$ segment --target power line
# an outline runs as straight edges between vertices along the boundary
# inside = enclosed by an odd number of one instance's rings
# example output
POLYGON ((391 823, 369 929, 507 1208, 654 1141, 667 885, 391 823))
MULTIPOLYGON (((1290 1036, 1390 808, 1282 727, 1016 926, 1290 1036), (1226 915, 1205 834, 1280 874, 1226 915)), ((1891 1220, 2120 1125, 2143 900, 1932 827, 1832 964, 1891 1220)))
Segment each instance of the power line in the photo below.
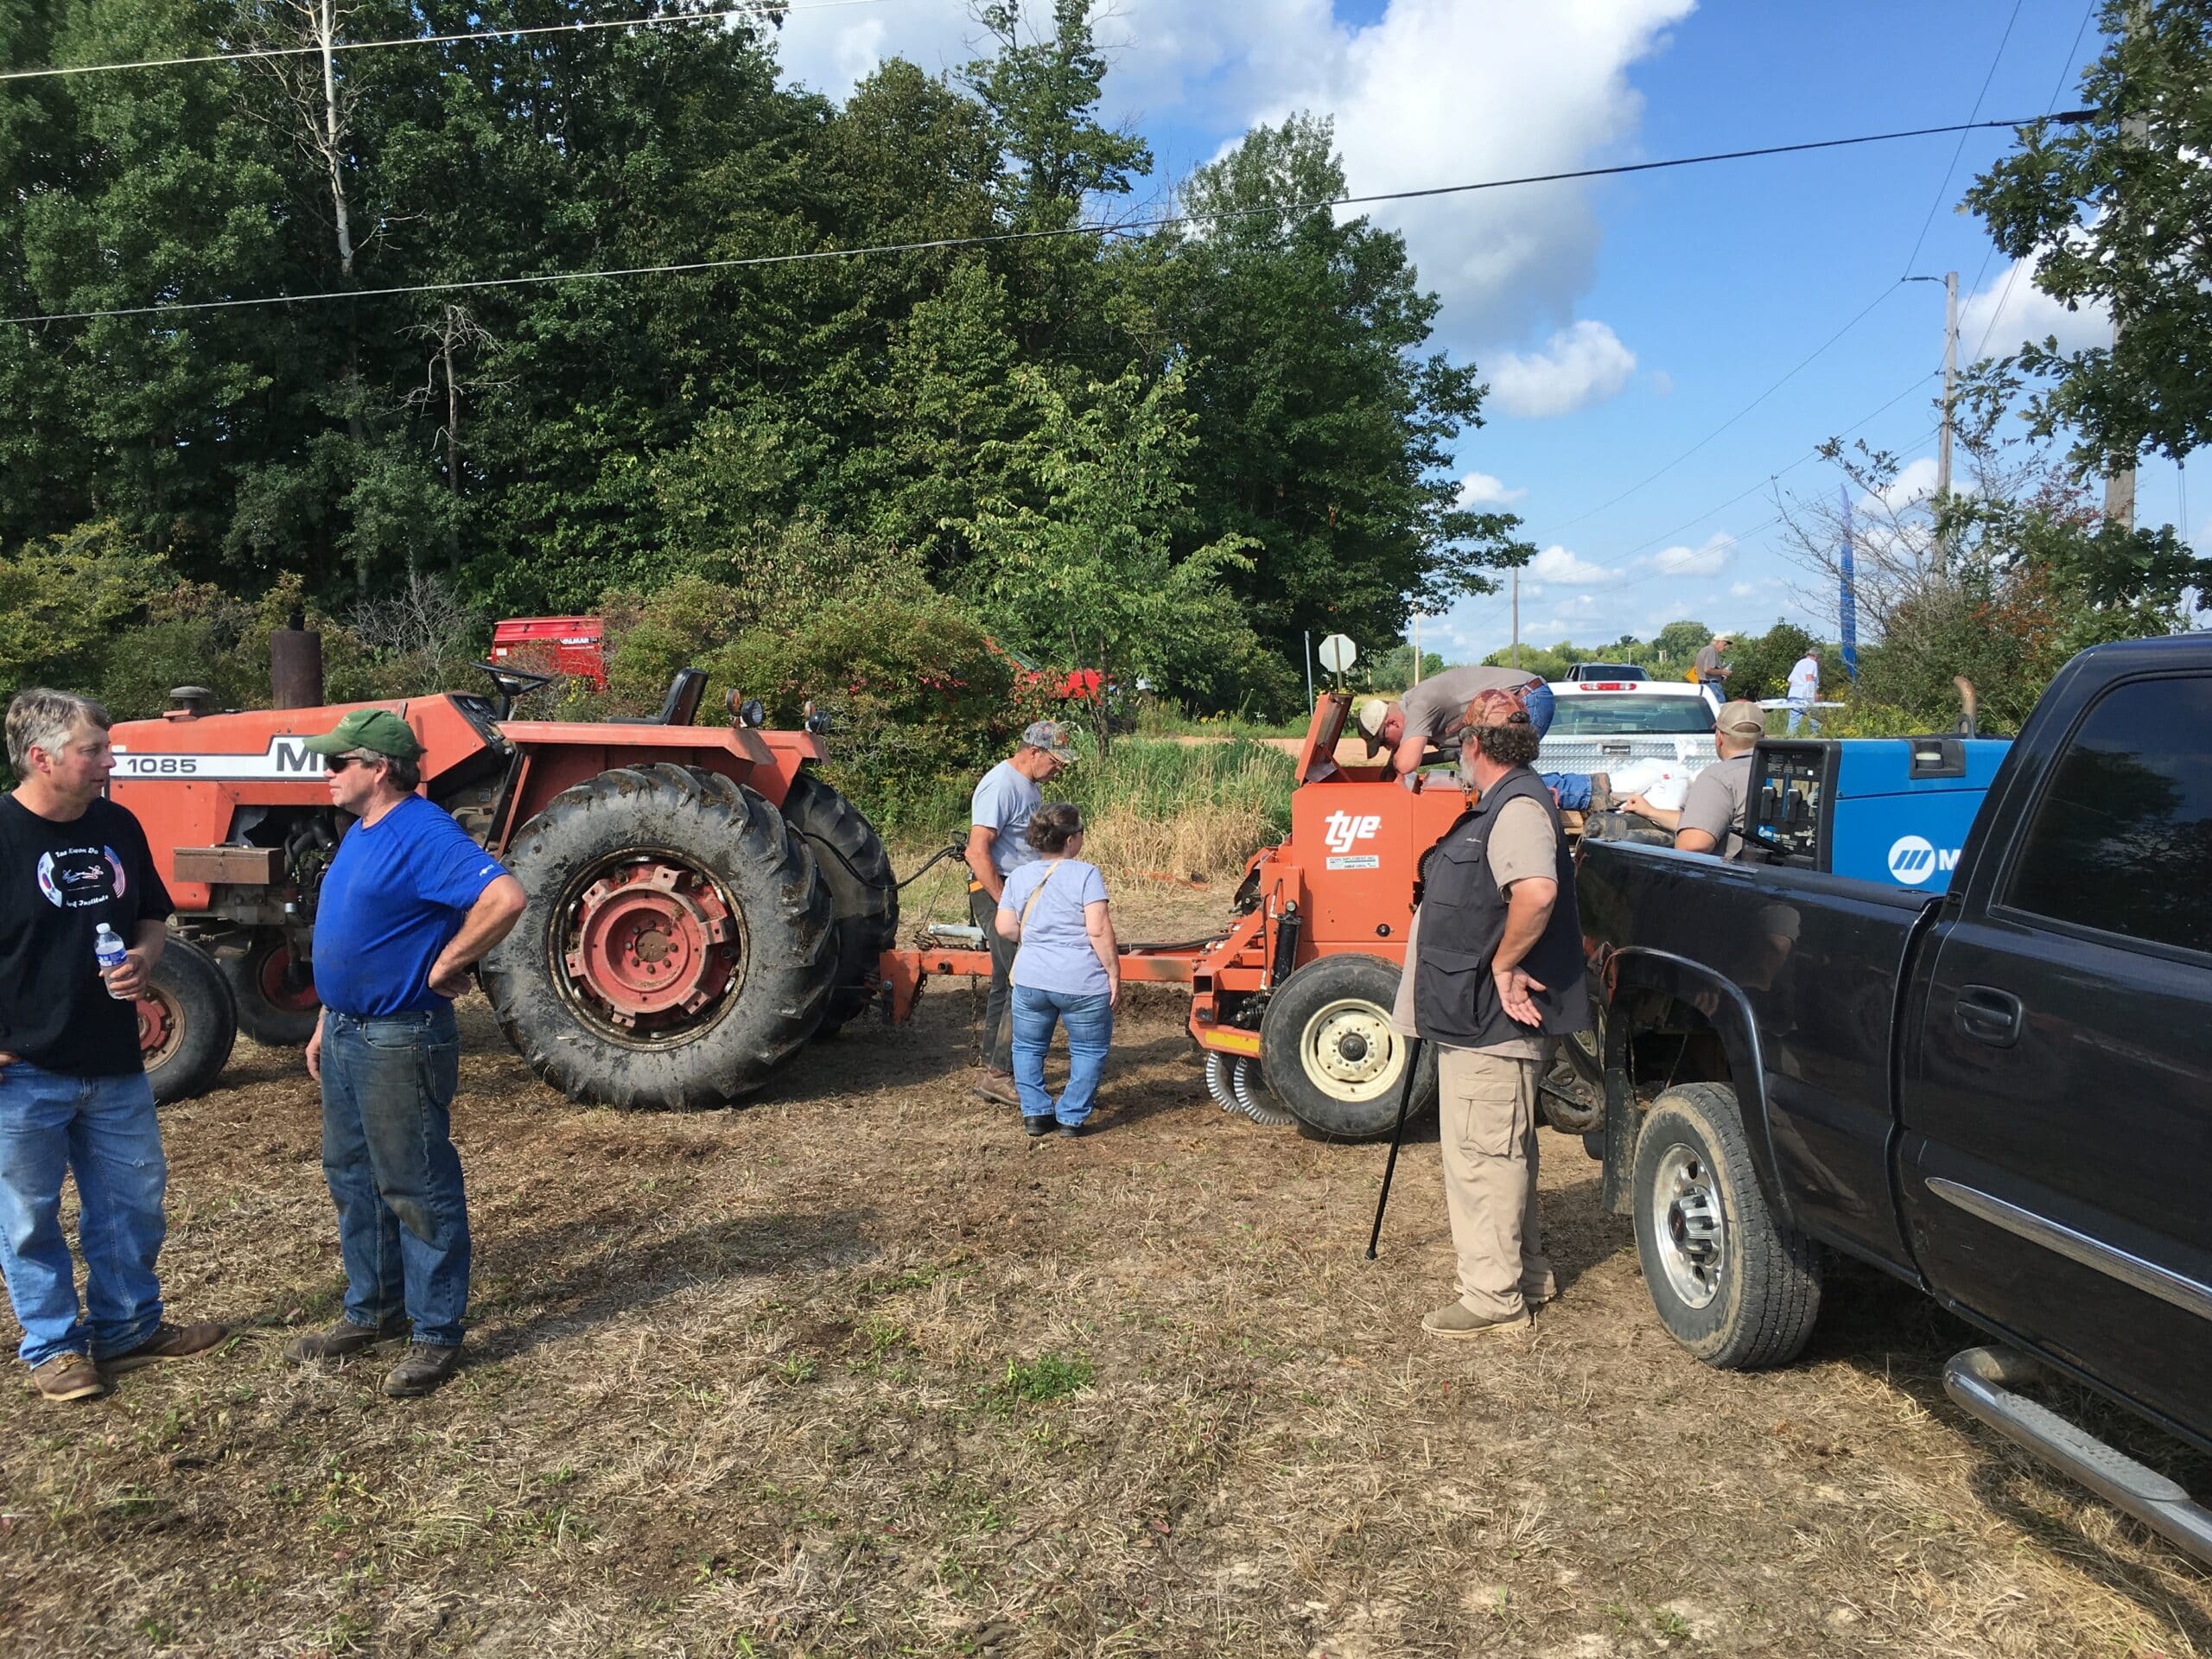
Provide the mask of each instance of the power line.
MULTIPOLYGON (((0 322, 26 325, 142 316, 168 316, 236 309, 663 275, 680 275, 1072 238, 1124 234, 1203 222, 1263 216, 1287 216, 1338 207, 1436 198, 1513 187, 1630 175, 1725 162, 1815 151, 1954 133, 1966 129, 1954 124, 1427 188, 1323 199, 1295 204, 1166 215, 1114 224, 1077 226, 943 238, 895 244, 646 265, 272 296, 8 316, 0 322)), ((2010 120, 1967 124, 1977 127, 2016 127, 2027 123, 2010 120)), ((2088 111, 2052 118, 2064 122, 2088 117, 2088 111)))
MULTIPOLYGON (((1659 535, 1610 558, 1592 562, 1611 567, 1623 564, 1643 552, 1690 530, 1752 493, 1770 486, 1791 472, 1821 455, 1821 448, 1816 445, 1790 462, 1727 499, 1659 535)), ((1842 433, 1852 433, 1867 425, 1897 404, 1938 377, 1938 372, 1929 372, 1864 416, 1843 428, 1842 433)), ((1739 541, 1756 531, 1752 530, 1734 538, 1739 541)))
MULTIPOLYGON (((1967 135, 1962 132, 1904 267, 1904 276, 1899 279, 1906 281, 1945 195, 1966 144, 1967 135)), ((2023 0, 2016 0, 1992 62, 1969 113, 1968 121, 1977 118, 2020 13, 2023 0)))
MULTIPOLYGON (((1748 496, 1766 488, 1806 463, 1821 457, 1818 446, 1723 502, 1621 554, 1591 562, 1609 568, 1619 567, 1649 549, 1666 542, 1748 496)), ((1463 621, 1452 624, 1463 634, 1495 620, 1506 599, 1501 588, 1480 597, 1463 621)), ((1938 376, 1931 371, 1840 431, 1846 435, 1865 427, 1938 376)), ((1681 573, 1656 569, 1646 575, 1605 583, 1606 593, 1616 592, 1681 573)), ((1780 512, 1732 537, 1738 545, 1784 521, 1787 512, 1780 512)), ((1939 429, 1931 426, 1906 448, 1913 448, 1939 429)))
MULTIPOLYGON (((1831 349, 1911 277, 1908 275, 1881 292, 1839 330, 1737 412, 1663 465, 1606 501, 1554 526, 1554 537, 1619 504, 1682 463, 1755 410, 1814 361, 1831 349)), ((1960 135, 1954 156, 1905 263, 1908 273, 1917 254, 1962 151, 1968 132, 1989 125, 2019 126, 2025 123, 1980 123, 1975 121, 2019 14, 2021 0, 2017 0, 1967 122, 1955 130, 1960 135)), ((2058 92, 2056 89, 2043 119, 2071 122, 2087 118, 2091 111, 2078 111, 2055 117, 2049 112, 2056 104, 2058 92)), ((2083 29, 2101 0, 2091 0, 2090 10, 2083 18, 2083 29)), ((2065 72, 2063 68, 2059 86, 2063 89, 2065 72)), ((2078 30, 2075 44, 2077 49, 2081 34, 2078 30)))
POLYGON ((1685 461, 1745 416, 1848 334, 1895 292, 1899 285, 1894 284, 1878 294, 1876 298, 1821 344, 1726 421, 1650 474, 1605 501, 1556 526, 1554 535, 1602 513, 1636 493, 1685 461))
MULTIPOLYGON (((451 43, 690 24, 887 3, 883 0, 757 0, 755 3, 709 11, 674 13, 646 17, 588 21, 433 35, 421 35, 358 41, 334 41, 328 49, 334 54, 451 43)), ((0 72, 0 82, 68 77, 119 71, 148 70, 321 54, 324 48, 319 42, 295 47, 250 48, 240 51, 77 66, 62 66, 0 72)))

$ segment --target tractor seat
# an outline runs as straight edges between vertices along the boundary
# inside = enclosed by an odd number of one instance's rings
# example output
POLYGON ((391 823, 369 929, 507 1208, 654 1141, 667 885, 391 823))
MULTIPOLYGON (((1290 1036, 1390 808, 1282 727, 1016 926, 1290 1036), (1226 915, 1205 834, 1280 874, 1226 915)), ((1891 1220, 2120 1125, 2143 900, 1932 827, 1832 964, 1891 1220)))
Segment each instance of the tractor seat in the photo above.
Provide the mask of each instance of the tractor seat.
POLYGON ((608 723, 658 724, 666 726, 688 726, 694 723, 708 679, 707 672, 695 667, 683 667, 674 675, 661 709, 655 715, 641 717, 618 717, 608 723))

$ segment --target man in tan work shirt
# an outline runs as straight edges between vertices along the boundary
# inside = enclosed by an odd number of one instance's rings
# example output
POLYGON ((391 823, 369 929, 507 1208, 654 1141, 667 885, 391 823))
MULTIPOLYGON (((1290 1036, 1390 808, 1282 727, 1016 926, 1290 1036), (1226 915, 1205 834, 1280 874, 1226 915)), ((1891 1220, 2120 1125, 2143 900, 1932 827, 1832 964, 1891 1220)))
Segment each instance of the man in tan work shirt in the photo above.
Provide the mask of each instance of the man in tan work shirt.
POLYGON ((1477 698, 1461 753, 1463 768, 1481 795, 1422 861, 1423 897, 1392 1024, 1439 1045, 1440 1124, 1446 1205, 1457 1258, 1459 1299, 1426 1315, 1422 1328, 1438 1338, 1465 1338, 1528 1325, 1530 1307, 1556 1293, 1553 1271, 1541 1249, 1535 1188, 1538 1166, 1536 1090, 1553 1039, 1588 1027, 1572 864, 1552 794, 1531 770, 1538 737, 1512 696, 1501 694, 1477 698))

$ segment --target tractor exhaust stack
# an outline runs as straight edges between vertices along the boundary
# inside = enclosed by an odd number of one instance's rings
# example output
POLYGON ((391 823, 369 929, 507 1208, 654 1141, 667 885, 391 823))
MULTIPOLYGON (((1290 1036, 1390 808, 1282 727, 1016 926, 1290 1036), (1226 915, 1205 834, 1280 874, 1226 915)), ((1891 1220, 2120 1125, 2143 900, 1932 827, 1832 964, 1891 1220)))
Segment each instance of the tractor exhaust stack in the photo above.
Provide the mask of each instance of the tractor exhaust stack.
POLYGON ((286 628, 272 631, 270 639, 272 706, 279 709, 320 707, 324 702, 324 672, 321 635, 306 628, 302 612, 292 611, 286 628))

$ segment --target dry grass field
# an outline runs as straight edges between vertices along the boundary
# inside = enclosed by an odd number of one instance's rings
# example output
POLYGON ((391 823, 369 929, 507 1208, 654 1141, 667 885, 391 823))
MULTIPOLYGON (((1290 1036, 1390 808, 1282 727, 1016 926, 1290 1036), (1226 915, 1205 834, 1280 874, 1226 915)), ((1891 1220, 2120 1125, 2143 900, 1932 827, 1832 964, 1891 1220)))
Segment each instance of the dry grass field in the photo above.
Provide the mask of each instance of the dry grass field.
MULTIPOLYGON (((1803 1363, 1770 1376, 1721 1376, 1684 1357, 1649 1313, 1626 1222, 1596 1212, 1594 1168, 1573 1141, 1548 1137, 1544 1203, 1565 1291, 1526 1340, 1452 1346, 1423 1338, 1417 1317, 1449 1292, 1433 1140, 1410 1147, 1378 1262, 1361 1254, 1383 1154, 1259 1128, 1206 1101, 1174 997, 1150 991, 1126 1013, 1096 1135, 1034 1143, 968 1089, 969 991, 940 983, 908 1029, 866 1027, 810 1051, 743 1110, 633 1116, 576 1106, 534 1083, 473 1001, 457 1116, 479 1249, 468 1369, 427 1401, 385 1400, 377 1362, 302 1373, 280 1357, 291 1333, 333 1317, 340 1283, 313 1090, 293 1055, 242 1046, 222 1089, 166 1112, 174 1223, 165 1274, 175 1313, 233 1322, 237 1338, 213 1357, 130 1375, 108 1401, 63 1408, 0 1390, 0 1649, 10 1656, 89 1654, 1282 1656, 1761 1654, 2183 1656, 2212 1651, 2212 1580, 2173 1551, 1966 1421, 1942 1400, 1937 1370, 1967 1333, 1901 1288, 1847 1279, 1803 1363)), ((2099 1425, 2205 1491, 2206 1466, 2102 1411, 2099 1425)))

